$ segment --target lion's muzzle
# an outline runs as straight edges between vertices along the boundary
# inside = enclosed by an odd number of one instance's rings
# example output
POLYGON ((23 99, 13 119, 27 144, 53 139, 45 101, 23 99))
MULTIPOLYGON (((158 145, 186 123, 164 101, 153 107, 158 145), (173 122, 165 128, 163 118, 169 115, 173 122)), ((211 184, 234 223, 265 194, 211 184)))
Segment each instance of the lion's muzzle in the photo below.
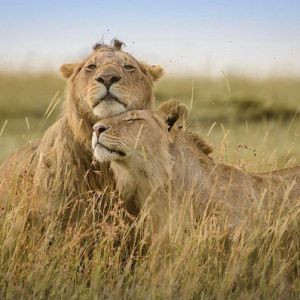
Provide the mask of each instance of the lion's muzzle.
POLYGON ((119 81, 122 77, 118 74, 113 73, 109 73, 105 72, 107 73, 99 74, 95 79, 96 81, 103 84, 107 89, 109 91, 110 86, 115 83, 119 81))

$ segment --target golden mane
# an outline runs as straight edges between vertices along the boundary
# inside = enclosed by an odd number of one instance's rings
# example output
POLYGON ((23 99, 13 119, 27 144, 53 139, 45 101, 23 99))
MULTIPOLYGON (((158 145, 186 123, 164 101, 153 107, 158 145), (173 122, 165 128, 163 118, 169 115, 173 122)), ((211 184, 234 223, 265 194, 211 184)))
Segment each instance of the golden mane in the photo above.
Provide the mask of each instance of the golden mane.
POLYGON ((41 139, 33 147, 29 145, 8 158, 0 167, 1 180, 0 185, 1 204, 0 211, 3 206, 15 206, 11 203, 18 203, 20 198, 26 199, 29 208, 42 216, 51 216, 64 206, 70 207, 69 213, 75 203, 79 203, 77 217, 85 211, 84 201, 78 199, 90 196, 96 193, 101 193, 105 189, 108 194, 114 189, 114 180, 108 164, 93 163, 93 157, 90 148, 90 142, 93 124, 104 117, 112 116, 121 112, 136 109, 151 109, 154 101, 154 88, 153 84, 163 73, 162 68, 142 63, 121 49, 122 43, 115 39, 110 46, 95 46, 91 54, 79 62, 62 65, 61 70, 62 75, 68 79, 65 95, 65 101, 61 115, 55 123, 46 131, 41 139))

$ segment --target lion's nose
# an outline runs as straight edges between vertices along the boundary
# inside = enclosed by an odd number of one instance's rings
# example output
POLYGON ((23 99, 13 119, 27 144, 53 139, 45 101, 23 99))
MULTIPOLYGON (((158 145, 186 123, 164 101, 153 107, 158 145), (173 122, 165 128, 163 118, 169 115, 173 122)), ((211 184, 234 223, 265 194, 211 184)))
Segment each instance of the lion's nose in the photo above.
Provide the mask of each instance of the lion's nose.
POLYGON ((121 80, 121 76, 117 74, 100 74, 94 79, 99 82, 105 85, 107 89, 113 84, 121 80))
POLYGON ((96 134, 97 138, 99 138, 100 134, 107 130, 110 127, 101 124, 97 125, 99 124, 95 124, 93 127, 93 129, 96 134))

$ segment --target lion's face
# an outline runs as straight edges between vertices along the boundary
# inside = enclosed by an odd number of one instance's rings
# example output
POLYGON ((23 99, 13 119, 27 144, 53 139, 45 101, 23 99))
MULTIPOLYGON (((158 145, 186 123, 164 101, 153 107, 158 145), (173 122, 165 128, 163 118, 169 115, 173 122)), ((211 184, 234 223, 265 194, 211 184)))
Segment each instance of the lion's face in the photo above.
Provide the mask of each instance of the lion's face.
POLYGON ((143 110, 135 111, 126 112, 112 118, 105 119, 95 124, 94 129, 92 144, 94 151, 94 155, 97 160, 101 162, 115 160, 122 161, 125 163, 137 163, 141 160, 146 160, 150 159, 154 156, 159 156, 162 151, 166 151, 172 141, 172 137, 168 129, 168 125, 161 116, 154 112, 143 110))
POLYGON ((76 65, 64 65, 61 70, 66 77, 70 77, 72 83, 73 93, 79 103, 75 103, 83 113, 88 114, 90 113, 100 119, 106 118, 117 115, 123 112, 135 109, 146 109, 151 107, 153 99, 153 81, 157 79, 162 73, 162 69, 154 66, 148 66, 139 62, 126 52, 112 47, 104 47, 99 49, 94 50, 93 53, 82 62, 76 65))

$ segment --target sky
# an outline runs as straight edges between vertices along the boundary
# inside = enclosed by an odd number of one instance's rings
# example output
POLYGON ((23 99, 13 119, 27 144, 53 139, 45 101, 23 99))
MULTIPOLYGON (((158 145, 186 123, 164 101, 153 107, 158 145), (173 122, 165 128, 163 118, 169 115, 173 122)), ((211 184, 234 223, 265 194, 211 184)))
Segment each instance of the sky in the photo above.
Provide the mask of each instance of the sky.
POLYGON ((220 75, 224 72, 229 73, 250 74, 255 76, 284 75, 300 75, 300 0, 205 0, 180 0, 162 0, 158 1, 136 0, 77 1, 73 0, 32 1, 0 0, 0 70, 16 71, 26 69, 34 71, 57 70, 61 64, 78 60, 89 53, 93 44, 100 40, 109 43, 112 38, 117 37, 126 44, 126 51, 151 64, 162 64, 169 74, 189 74, 220 75))

